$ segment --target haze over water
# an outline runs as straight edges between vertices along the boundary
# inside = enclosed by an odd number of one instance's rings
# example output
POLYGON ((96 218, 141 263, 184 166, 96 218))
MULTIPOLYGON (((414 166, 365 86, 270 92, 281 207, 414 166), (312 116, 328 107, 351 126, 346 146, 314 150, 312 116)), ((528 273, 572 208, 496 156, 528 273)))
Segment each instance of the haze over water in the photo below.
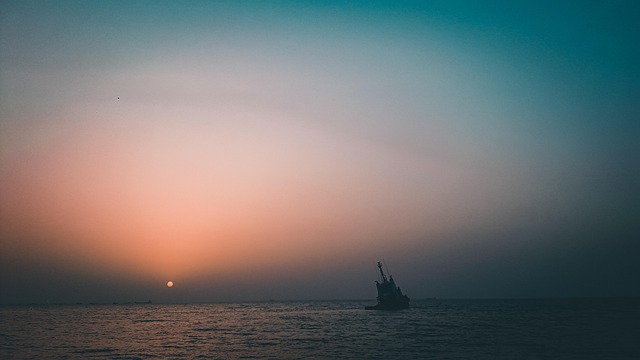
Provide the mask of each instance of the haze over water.
POLYGON ((579 2, 435 1, 423 2, 167 1, 3 1, 0 5, 0 304, 148 301, 167 303, 262 300, 374 299, 375 262, 383 258, 399 285, 411 298, 585 297, 638 296, 640 217, 640 8, 636 1, 579 2))

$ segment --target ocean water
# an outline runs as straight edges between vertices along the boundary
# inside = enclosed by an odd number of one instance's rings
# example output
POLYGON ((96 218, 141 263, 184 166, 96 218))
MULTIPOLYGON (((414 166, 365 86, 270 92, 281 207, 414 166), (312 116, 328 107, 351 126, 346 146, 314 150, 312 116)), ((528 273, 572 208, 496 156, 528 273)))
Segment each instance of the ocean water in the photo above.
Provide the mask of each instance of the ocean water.
POLYGON ((371 301, 330 301, 163 305, 159 304, 44 306, 12 306, 0 308, 0 359, 151 359, 155 358, 260 359, 576 359, 640 359, 640 299, 472 300, 434 300, 412 301, 412 309, 389 312, 366 311, 362 308, 371 301))

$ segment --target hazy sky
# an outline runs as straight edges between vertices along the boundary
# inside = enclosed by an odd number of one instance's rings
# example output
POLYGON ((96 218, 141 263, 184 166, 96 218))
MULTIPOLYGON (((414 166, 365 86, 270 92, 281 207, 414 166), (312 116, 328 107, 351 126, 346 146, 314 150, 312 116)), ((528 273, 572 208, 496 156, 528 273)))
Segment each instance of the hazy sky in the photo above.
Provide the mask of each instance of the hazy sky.
POLYGON ((633 1, 435 1, 413 2, 383 1, 228 1, 3 1, 0 5, 0 302, 225 301, 230 300, 375 298, 376 261, 383 258, 400 286, 412 297, 640 296, 640 3, 633 1))

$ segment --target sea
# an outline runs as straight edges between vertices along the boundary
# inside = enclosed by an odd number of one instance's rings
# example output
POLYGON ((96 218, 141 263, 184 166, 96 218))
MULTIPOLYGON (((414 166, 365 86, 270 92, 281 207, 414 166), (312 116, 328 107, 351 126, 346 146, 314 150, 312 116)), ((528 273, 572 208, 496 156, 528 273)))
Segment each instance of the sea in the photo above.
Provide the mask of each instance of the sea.
POLYGON ((392 311, 368 311, 363 308, 373 301, 312 301, 198 304, 136 304, 28 306, 0 306, 0 359, 435 359, 640 359, 640 298, 609 298, 598 299, 455 300, 443 299, 413 300, 411 309, 392 311))

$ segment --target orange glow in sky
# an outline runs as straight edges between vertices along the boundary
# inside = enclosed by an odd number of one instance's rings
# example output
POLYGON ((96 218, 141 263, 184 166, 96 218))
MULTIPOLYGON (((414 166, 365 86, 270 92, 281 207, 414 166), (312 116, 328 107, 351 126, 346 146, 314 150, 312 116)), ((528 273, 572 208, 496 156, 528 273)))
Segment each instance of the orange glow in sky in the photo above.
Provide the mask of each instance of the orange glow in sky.
POLYGON ((329 132, 310 123, 302 123, 267 113, 260 115, 239 111, 217 114, 214 121, 205 121, 211 115, 186 107, 182 111, 193 116, 187 123, 171 117, 172 107, 148 120, 129 122, 119 119, 125 113, 126 99, 114 104, 104 101, 111 118, 87 124, 16 154, 5 182, 9 226, 14 232, 36 231, 57 236, 56 245, 43 243, 36 246, 64 246, 63 256, 76 259, 90 257, 147 275, 184 276, 207 272, 242 274, 255 269, 285 266, 302 254, 314 254, 320 259, 334 252, 345 256, 358 251, 366 243, 373 244, 397 233, 423 231, 428 225, 433 232, 449 228, 447 214, 450 210, 441 197, 456 188, 457 169, 440 159, 424 158, 396 151, 366 139, 359 139, 329 132), (423 225, 415 221, 419 217, 428 219, 423 225))

